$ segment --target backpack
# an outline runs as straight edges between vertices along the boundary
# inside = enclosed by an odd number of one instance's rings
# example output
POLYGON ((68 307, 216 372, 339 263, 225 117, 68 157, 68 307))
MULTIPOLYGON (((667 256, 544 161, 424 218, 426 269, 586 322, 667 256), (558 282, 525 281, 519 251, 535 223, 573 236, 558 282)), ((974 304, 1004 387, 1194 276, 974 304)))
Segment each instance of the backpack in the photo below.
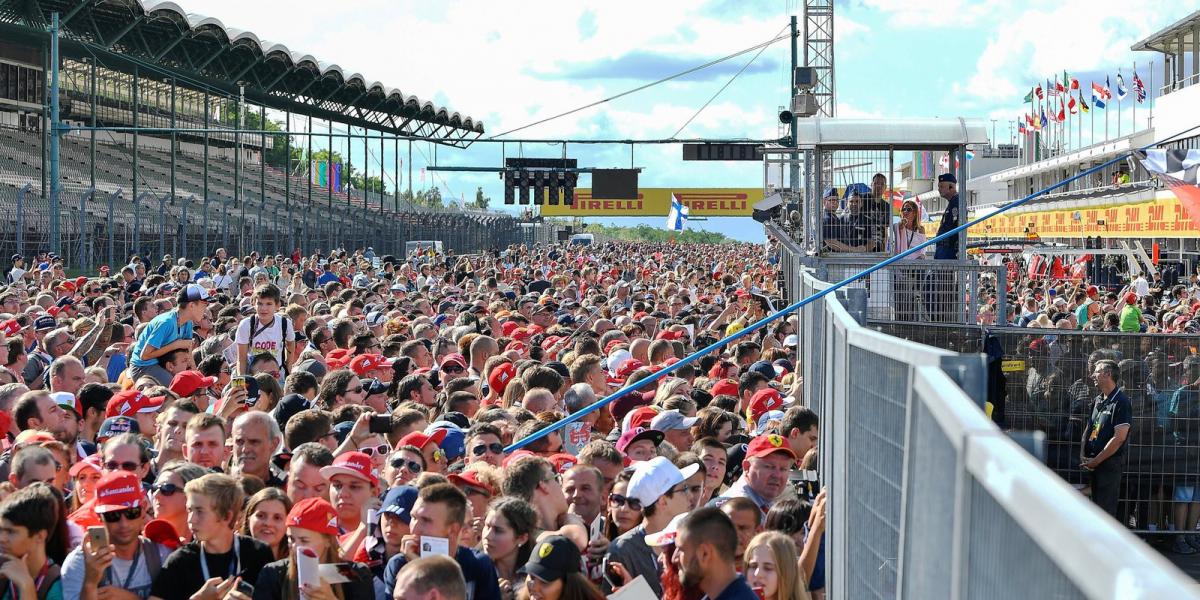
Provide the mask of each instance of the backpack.
MULTIPOLYGON (((285 376, 288 374, 287 361, 287 334, 291 326, 289 322, 289 318, 284 314, 276 314, 280 322, 279 326, 280 334, 280 370, 285 376)), ((261 328, 256 333, 254 326, 257 321, 257 317, 253 315, 250 316, 250 329, 249 346, 253 347, 254 339, 266 329, 266 327, 261 328)), ((249 363, 250 357, 247 358, 249 363)))

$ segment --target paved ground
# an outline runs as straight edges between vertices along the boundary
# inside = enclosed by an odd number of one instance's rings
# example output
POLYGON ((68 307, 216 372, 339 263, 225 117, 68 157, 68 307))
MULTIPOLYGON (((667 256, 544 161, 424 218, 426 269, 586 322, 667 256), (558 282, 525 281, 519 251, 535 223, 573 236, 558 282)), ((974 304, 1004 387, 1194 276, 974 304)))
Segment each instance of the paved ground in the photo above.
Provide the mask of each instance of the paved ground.
POLYGON ((1169 560, 1194 579, 1200 580, 1200 553, 1188 555, 1184 555, 1176 553, 1171 550, 1172 542, 1170 537, 1166 536, 1158 536, 1154 538, 1148 538, 1147 541, 1152 547, 1158 550, 1169 560))

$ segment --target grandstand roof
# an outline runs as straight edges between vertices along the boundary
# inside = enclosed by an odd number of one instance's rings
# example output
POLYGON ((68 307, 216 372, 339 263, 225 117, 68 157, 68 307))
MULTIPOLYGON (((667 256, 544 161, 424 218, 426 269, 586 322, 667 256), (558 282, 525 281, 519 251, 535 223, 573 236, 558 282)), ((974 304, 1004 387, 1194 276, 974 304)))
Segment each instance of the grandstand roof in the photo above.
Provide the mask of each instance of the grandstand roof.
POLYGON ((482 122, 361 75, 276 42, 261 39, 253 32, 229 27, 216 18, 189 12, 170 0, 0 0, 0 22, 27 28, 27 33, 43 36, 54 12, 59 12, 63 37, 60 45, 64 56, 83 58, 97 55, 102 66, 140 66, 141 74, 154 76, 155 66, 186 85, 189 78, 235 95, 240 84, 245 86, 246 99, 266 106, 401 135, 442 138, 446 144, 465 145, 485 131, 482 122))
POLYGON ((1131 47, 1132 51, 1143 51, 1152 50, 1166 53, 1168 48, 1174 44, 1176 53, 1181 53, 1190 48, 1192 43, 1191 34, 1200 24, 1200 11, 1196 11, 1172 24, 1151 34, 1131 47))

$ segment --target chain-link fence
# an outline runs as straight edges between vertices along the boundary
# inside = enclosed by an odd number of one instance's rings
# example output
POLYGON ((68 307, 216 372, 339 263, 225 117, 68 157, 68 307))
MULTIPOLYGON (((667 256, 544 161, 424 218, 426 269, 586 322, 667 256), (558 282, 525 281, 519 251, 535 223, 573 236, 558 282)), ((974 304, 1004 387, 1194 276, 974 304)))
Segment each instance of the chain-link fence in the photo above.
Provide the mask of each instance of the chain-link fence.
MULTIPOLYGON (((826 539, 827 590, 830 598, 1111 598, 1129 596, 1151 598, 1200 598, 1193 582, 1005 435, 985 415, 981 407, 987 394, 984 354, 960 354, 867 329, 865 297, 848 293, 844 299, 833 293, 801 309, 801 349, 806 403, 819 412, 822 421, 821 468, 830 498, 826 539)), ((781 264, 786 268, 785 285, 794 300, 830 286, 800 266, 792 244, 782 246, 781 264)))
POLYGON ((1194 534, 1200 515, 1200 500, 1194 491, 1200 480, 1200 361, 1195 357, 1197 337, 1172 334, 1147 334, 1011 327, 995 328, 966 328, 927 324, 875 324, 881 331, 923 343, 962 352, 990 351, 990 359, 999 364, 992 376, 1002 378, 992 395, 998 421, 1010 429, 1045 433, 1047 464, 1077 489, 1085 487, 1089 477, 1080 467, 1083 438, 1094 400, 1099 394, 1090 376, 1096 362, 1103 359, 1117 360, 1121 373, 1121 384, 1133 407, 1118 514, 1121 521, 1139 533, 1194 534))
POLYGON ((12 185, 0 183, 0 213, 12 226, 0 235, 0 255, 29 254, 51 250, 52 228, 57 225, 60 237, 59 252, 71 268, 91 269, 101 264, 121 264, 133 254, 156 257, 166 254, 195 257, 221 247, 236 255, 257 252, 288 255, 297 248, 304 254, 337 247, 356 248, 373 247, 377 255, 403 254, 406 241, 441 241, 445 249, 464 254, 523 243, 547 242, 557 239, 558 226, 550 223, 523 223, 507 215, 478 212, 384 212, 347 205, 304 206, 269 202, 238 206, 231 199, 213 195, 202 199, 190 194, 171 196, 144 190, 135 197, 124 188, 99 189, 75 185, 63 185, 57 213, 32 184, 12 185))

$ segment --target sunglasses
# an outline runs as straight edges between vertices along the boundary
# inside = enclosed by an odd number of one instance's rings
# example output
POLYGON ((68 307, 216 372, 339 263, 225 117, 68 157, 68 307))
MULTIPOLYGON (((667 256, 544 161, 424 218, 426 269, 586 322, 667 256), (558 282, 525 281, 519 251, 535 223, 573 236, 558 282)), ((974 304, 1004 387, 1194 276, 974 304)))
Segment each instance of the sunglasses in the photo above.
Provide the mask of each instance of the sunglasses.
POLYGON ((907 207, 907 206, 903 208, 902 207, 902 212, 913 212, 914 209, 911 207, 907 207))
POLYGON ((628 506, 631 510, 639 511, 642 509, 642 505, 640 501, 636 499, 615 493, 609 495, 609 504, 615 507, 624 506, 628 506))
POLYGON ((453 374, 462 373, 465 369, 461 366, 454 364, 442 366, 441 370, 448 374, 453 374))
POLYGON ((412 473, 417 474, 422 472, 423 468, 421 464, 417 462, 399 458, 391 461, 390 464, 393 469, 400 469, 407 468, 412 473))
POLYGON ((369 457, 373 457, 377 455, 385 455, 391 453, 391 447, 389 443, 384 443, 377 446, 368 446, 360 447, 359 451, 365 454, 369 457))
POLYGON ((493 454, 502 454, 504 447, 501 443, 492 443, 490 444, 481 444, 472 448, 472 454, 475 456, 481 456, 489 451, 493 454))
POLYGON ((109 461, 104 464, 105 469, 110 472, 119 470, 132 472, 137 470, 141 467, 141 463, 133 462, 123 462, 109 461))
POLYGON ((159 494, 166 497, 172 496, 184 490, 182 487, 168 482, 169 483, 155 484, 150 487, 151 494, 159 494))
POLYGON ((360 385, 354 388, 347 388, 342 394, 355 393, 359 393, 363 391, 364 387, 360 385))
POLYGON ((101 513, 104 522, 112 524, 118 523, 122 517, 128 520, 134 520, 139 519, 143 513, 142 507, 133 507, 120 510, 101 513))

